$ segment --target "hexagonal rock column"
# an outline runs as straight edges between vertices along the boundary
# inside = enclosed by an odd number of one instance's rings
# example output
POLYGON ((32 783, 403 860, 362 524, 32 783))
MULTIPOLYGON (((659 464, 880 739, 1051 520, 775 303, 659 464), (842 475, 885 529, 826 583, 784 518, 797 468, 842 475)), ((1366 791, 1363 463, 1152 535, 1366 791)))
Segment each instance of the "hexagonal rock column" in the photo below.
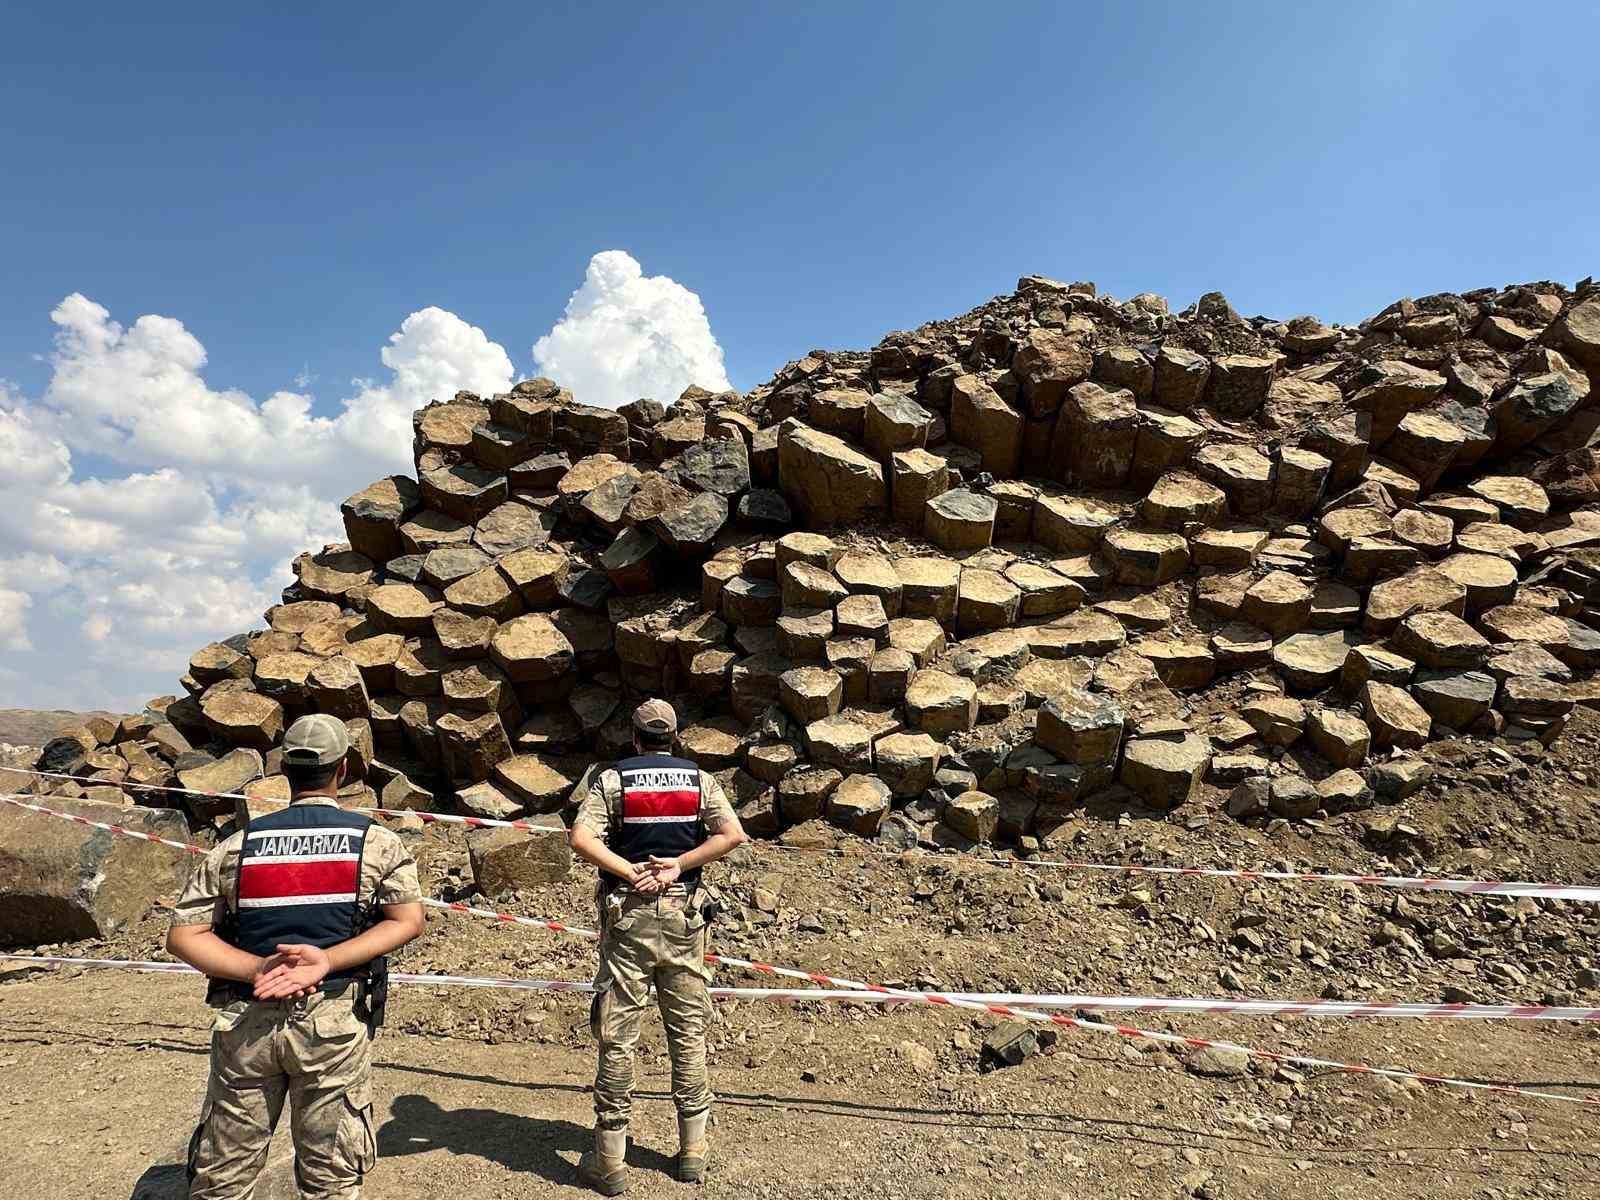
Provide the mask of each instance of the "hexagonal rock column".
POLYGON ((985 548, 992 543, 998 504, 993 498, 960 487, 945 492, 928 502, 924 519, 924 529, 929 540, 947 551, 956 552, 985 548))
POLYGON ((1190 523, 1213 525, 1220 521, 1227 512, 1227 496, 1220 488, 1192 474, 1185 472, 1172 472, 1161 476, 1144 500, 1141 511, 1145 521, 1156 527, 1171 530, 1181 530, 1190 523))
POLYGON ((1212 759, 1208 739, 1187 731, 1181 737, 1134 737, 1125 746, 1119 777, 1122 783, 1149 807, 1164 811, 1176 808, 1191 798, 1212 759))
POLYGON ((1121 742, 1124 720, 1123 710, 1106 695, 1071 689, 1046 700, 1040 708, 1034 738, 1036 743, 1067 763, 1085 765, 1114 763, 1121 742))
POLYGON ((879 779, 867 774, 852 774, 846 776, 825 802, 826 814, 829 821, 863 837, 875 837, 884 818, 889 812, 891 793, 889 787, 879 779))
POLYGON ((905 705, 909 722, 927 734, 941 736, 973 728, 977 718, 976 685, 969 679, 935 670, 925 669, 914 673, 905 694, 905 705))
POLYGON ((1201 402, 1205 394, 1211 368, 1209 360, 1202 354, 1174 345, 1164 345, 1158 353, 1154 365, 1153 398, 1158 404, 1179 412, 1187 412, 1201 402))
POLYGON ((953 441, 978 451, 984 470, 1000 478, 1017 476, 1022 454, 1023 417, 978 376, 967 375, 956 379, 953 385, 950 418, 950 434, 953 441))
POLYGON ((874 754, 877 774, 896 796, 909 797, 919 795, 932 785, 942 750, 940 743, 925 733, 900 732, 884 736, 875 743, 874 754))
POLYGON ((1051 477, 1092 487, 1119 487, 1126 482, 1133 464, 1139 425, 1138 412, 1132 393, 1122 389, 1110 391, 1094 383, 1082 383, 1071 388, 1058 417, 1051 445, 1049 462, 1051 477))
POLYGON ((486 897, 493 898, 536 889, 564 879, 571 870, 572 858, 566 831, 558 816, 535 818, 533 830, 507 829, 481 829, 469 831, 466 838, 469 861, 478 890, 486 897))
POLYGON ((1251 447, 1235 444, 1213 443, 1202 448, 1195 456, 1194 463, 1197 471, 1227 492, 1232 511, 1239 515, 1251 515, 1266 511, 1273 499, 1273 463, 1251 447))
POLYGON ((947 621, 955 615, 961 567, 949 559, 926 556, 894 559, 894 569, 901 585, 903 617, 947 621))
POLYGON ((927 504, 950 487, 950 472, 947 460, 920 448, 892 453, 890 465, 891 471, 892 516, 914 533, 922 532, 927 504))
POLYGON ((839 711, 843 695, 843 680, 837 672, 817 667, 803 667, 788 671, 781 676, 779 696, 784 709, 799 722, 807 724, 835 714, 839 711))
POLYGON ((1189 560, 1188 542, 1180 535, 1167 532, 1115 529, 1105 537, 1103 548, 1118 583, 1143 586, 1155 586, 1177 578, 1187 568, 1189 560))
POLYGON ((880 512, 887 506, 888 492, 882 465, 839 438, 793 421, 782 428, 778 442, 779 486, 793 506, 812 525, 848 524, 880 512))
POLYGON ((883 392, 872 397, 866 408, 863 439, 868 448, 881 459, 887 459, 895 452, 925 447, 934 415, 910 398, 895 392, 883 392))

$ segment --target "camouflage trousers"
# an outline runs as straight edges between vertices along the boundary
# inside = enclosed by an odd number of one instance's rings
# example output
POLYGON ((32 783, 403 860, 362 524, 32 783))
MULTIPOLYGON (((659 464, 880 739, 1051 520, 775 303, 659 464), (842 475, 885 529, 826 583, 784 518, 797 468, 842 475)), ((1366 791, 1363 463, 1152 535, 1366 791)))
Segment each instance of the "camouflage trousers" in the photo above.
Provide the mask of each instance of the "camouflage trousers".
POLYGON ((353 1012, 354 986, 336 996, 317 994, 295 1002, 235 1002, 219 1011, 213 1026, 209 1082, 199 1124, 191 1146, 191 1200, 246 1200, 266 1158, 286 1098, 290 1104, 296 1180, 304 1200, 358 1200, 362 1178, 376 1160, 371 1093, 371 1038, 365 1023, 353 1012))
POLYGON ((708 1110, 712 1100, 706 1063, 706 1032, 711 1013, 705 962, 706 924, 697 904, 681 887, 657 896, 637 895, 619 887, 602 901, 602 934, 596 996, 591 1007, 591 1026, 600 1048, 594 1093, 597 1127, 622 1130, 628 1127, 635 1076, 635 1051, 653 985, 666 1033, 671 1067, 673 1100, 681 1117, 695 1116, 708 1110))

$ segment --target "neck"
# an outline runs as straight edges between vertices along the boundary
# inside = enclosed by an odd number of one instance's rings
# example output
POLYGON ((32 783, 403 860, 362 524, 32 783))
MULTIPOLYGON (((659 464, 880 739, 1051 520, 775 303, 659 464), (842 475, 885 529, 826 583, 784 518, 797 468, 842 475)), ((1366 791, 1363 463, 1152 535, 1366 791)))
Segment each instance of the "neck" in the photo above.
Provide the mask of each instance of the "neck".
POLYGON ((290 804, 316 798, 337 799, 337 790, 331 787, 319 789, 291 792, 290 804))

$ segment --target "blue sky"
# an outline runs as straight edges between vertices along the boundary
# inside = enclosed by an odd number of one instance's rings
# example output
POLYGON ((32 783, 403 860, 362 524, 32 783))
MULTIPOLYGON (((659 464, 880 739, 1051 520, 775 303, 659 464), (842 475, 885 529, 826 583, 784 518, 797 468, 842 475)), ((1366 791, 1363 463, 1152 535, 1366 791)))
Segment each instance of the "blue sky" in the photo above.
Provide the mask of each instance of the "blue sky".
POLYGON ((0 21, 0 704, 130 707, 171 689, 196 645, 256 624, 298 551, 340 537, 337 500, 408 461, 410 410, 459 387, 492 392, 542 366, 587 398, 672 397, 687 378, 751 387, 808 349, 868 347, 888 331, 963 312, 1032 273, 1092 281, 1118 297, 1157 290, 1179 307, 1221 288, 1242 312, 1358 321, 1399 296, 1547 278, 1571 283, 1600 264, 1600 85, 1589 61, 1600 23, 1592 4, 1553 2, 1526 16, 1502 4, 1047 4, 349 5, 61 5, 12 0, 0 21))
POLYGON ((737 386, 748 387, 811 346, 866 346, 891 329, 970 308, 1030 271, 1093 280, 1119 296, 1156 289, 1180 304, 1220 287, 1244 310, 1356 320, 1402 293, 1586 274, 1599 258, 1600 86, 1582 58, 1600 26, 1591 4, 1548 4, 1529 20, 1500 4, 1193 5, 957 4, 615 6, 305 6, 242 14, 211 4, 61 6, 8 4, 1 96, 7 184, 0 191, 7 283, 0 291, 0 377, 40 387, 52 306, 80 290, 125 320, 147 311, 177 316, 206 343, 211 382, 265 395, 305 368, 322 389, 377 371, 374 348, 408 311, 434 303, 487 330, 526 372, 530 341, 552 324, 592 252, 617 246, 701 295, 737 386))

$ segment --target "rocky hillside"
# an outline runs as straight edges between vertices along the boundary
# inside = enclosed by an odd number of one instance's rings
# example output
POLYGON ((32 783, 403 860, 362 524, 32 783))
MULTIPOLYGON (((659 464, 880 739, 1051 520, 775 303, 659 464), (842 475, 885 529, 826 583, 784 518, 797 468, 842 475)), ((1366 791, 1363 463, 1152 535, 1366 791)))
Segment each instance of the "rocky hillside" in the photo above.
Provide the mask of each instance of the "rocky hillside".
MULTIPOLYGON (((1398 301, 1355 328, 1241 317, 1216 293, 1177 315, 1155 294, 1118 302, 1090 286, 1034 278, 965 316, 890 335, 869 352, 811 352, 756 390, 594 409, 542 378, 489 398, 461 393, 415 414, 415 476, 381 479, 343 505, 348 542, 306 553, 264 627, 196 651, 181 690, 123 721, 95 720, 47 745, 38 763, 74 780, 26 782, 23 789, 120 802, 125 781, 286 797, 276 746, 287 722, 309 710, 339 715, 353 733, 351 802, 502 817, 561 813, 585 769, 627 745, 629 708, 644 694, 669 696, 681 713, 686 753, 723 776, 751 832, 769 837, 816 817, 899 845, 1050 847, 1088 798, 1149 812, 1224 809, 1239 820, 1300 820, 1410 794, 1429 770, 1416 750, 1441 735, 1549 741, 1576 704, 1599 702, 1600 456, 1592 385, 1600 378, 1600 288, 1542 283, 1398 301)), ((226 819, 231 805, 185 798, 194 826, 226 819)))

